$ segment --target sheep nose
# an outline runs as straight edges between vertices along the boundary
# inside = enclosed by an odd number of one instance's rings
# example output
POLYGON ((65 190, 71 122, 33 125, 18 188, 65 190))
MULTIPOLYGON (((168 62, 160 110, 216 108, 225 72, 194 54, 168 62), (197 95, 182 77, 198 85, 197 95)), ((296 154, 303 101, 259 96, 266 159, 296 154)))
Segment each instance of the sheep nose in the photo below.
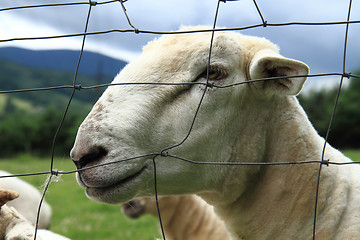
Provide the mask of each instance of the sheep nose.
POLYGON ((107 155, 107 150, 102 147, 97 146, 81 151, 77 151, 74 149, 71 151, 70 156, 75 165, 76 165, 77 169, 80 169, 86 166, 87 165, 99 160, 103 157, 107 155))

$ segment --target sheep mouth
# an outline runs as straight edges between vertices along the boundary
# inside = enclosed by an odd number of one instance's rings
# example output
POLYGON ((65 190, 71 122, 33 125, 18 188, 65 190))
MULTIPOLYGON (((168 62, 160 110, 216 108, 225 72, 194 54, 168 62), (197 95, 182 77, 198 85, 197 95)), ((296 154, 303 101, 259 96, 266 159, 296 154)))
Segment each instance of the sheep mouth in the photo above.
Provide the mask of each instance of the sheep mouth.
POLYGON ((147 167, 148 166, 144 166, 138 171, 133 174, 126 177, 114 183, 109 185, 97 186, 87 186, 81 178, 83 178, 79 175, 80 180, 85 186, 87 195, 91 196, 92 197, 99 197, 102 195, 106 194, 115 190, 116 189, 120 189, 126 185, 132 182, 138 178, 146 171, 147 167))

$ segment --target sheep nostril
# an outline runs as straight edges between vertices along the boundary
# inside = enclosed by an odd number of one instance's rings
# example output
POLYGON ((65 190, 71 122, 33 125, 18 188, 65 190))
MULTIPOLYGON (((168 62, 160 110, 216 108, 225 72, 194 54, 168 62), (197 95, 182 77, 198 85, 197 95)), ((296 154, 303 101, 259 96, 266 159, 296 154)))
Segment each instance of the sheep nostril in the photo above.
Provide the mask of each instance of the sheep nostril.
POLYGON ((92 147, 84 154, 79 157, 78 160, 73 159, 74 164, 76 165, 77 169, 80 169, 84 167, 88 164, 92 163, 98 160, 107 155, 107 150, 102 147, 92 147))

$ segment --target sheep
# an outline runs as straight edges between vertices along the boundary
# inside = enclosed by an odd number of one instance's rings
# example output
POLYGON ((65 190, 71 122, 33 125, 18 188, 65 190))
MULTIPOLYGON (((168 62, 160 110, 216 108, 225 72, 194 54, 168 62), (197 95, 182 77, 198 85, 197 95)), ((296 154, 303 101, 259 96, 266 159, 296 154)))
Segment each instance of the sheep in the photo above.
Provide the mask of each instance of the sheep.
MULTIPOLYGON (((0 188, 12 190, 20 193, 20 197, 17 199, 8 203, 8 206, 13 207, 27 219, 34 224, 36 223, 39 204, 42 196, 38 189, 26 182, 16 177, 8 177, 4 178, 0 178, 0 188)), ((38 227, 42 229, 49 229, 51 222, 52 210, 50 205, 44 200, 41 207, 40 216, 39 220, 38 227)), ((2 170, 0 170, 0 176, 10 176, 10 173, 2 170)))
POLYGON ((78 169, 85 168, 76 175, 78 184, 85 188, 87 197, 92 200, 108 204, 124 203, 136 197, 153 196, 155 174, 158 195, 197 194, 214 207, 215 211, 223 221, 234 239, 311 239, 313 235, 315 195, 319 170, 319 162, 324 159, 322 167, 317 203, 317 213, 315 235, 317 239, 358 239, 360 235, 360 206, 358 202, 360 195, 360 166, 353 164, 338 166, 330 162, 344 163, 352 161, 325 141, 316 131, 296 98, 306 80, 309 70, 305 63, 282 56, 277 46, 264 38, 248 36, 233 32, 215 31, 207 80, 207 66, 211 33, 204 32, 191 34, 165 35, 147 45, 140 56, 125 67, 113 80, 113 84, 126 83, 128 85, 108 87, 80 126, 70 155, 78 169), (258 164, 311 161, 315 163, 268 166, 258 164), (251 81, 269 77, 279 77, 271 80, 251 81), (230 165, 239 162, 256 165, 230 165), (230 164, 225 167, 218 164, 230 164), (207 162, 214 164, 199 164, 207 162))
MULTIPOLYGON (((208 204, 199 197, 195 195, 182 195, 180 196, 159 196, 158 199, 159 208, 163 227, 167 239, 174 240, 181 240, 185 239, 190 240, 229 240, 230 238, 223 221, 218 218, 214 211, 212 206, 208 204)), ((155 198, 151 197, 144 197, 135 199, 122 205, 122 210, 129 218, 137 218, 146 213, 150 214, 154 216, 158 216, 158 213, 155 198)))
MULTIPOLYGON (((35 227, 30 222, 30 221, 20 214, 15 208, 7 206, 6 202, 10 202, 15 199, 19 197, 18 193, 14 191, 6 189, 0 189, 0 239, 7 240, 34 240, 35 227)), ((70 239, 45 229, 41 229, 37 231, 37 240, 70 240, 70 239)))

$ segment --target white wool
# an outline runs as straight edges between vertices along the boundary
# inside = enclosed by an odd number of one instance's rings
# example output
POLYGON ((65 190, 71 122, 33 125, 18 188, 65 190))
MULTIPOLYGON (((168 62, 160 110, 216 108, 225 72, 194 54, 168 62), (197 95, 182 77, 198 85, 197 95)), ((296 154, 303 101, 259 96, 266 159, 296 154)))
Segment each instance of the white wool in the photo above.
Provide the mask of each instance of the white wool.
MULTIPOLYGON (((39 205, 42 195, 39 190, 30 184, 19 178, 15 177, 8 177, 4 178, 0 178, 0 188, 12 190, 18 192, 20 195, 20 197, 8 203, 8 206, 16 208, 18 212, 19 212, 33 224, 37 223, 36 222, 38 209, 39 205)), ((40 213, 39 225, 38 226, 45 229, 49 228, 51 221, 52 212, 51 207, 46 201, 43 201, 40 213)), ((12 174, 6 171, 0 170, 0 176, 11 176, 12 174)))
MULTIPOLYGON (((34 225, 33 225, 13 207, 8 207, 7 205, 3 205, 0 209, 0 233, 1 239, 8 240, 13 240, 17 239, 22 240, 34 240, 35 229, 34 225)), ((48 230, 42 229, 37 231, 37 235, 36 239, 39 240, 70 240, 70 239, 60 235, 48 230)))

